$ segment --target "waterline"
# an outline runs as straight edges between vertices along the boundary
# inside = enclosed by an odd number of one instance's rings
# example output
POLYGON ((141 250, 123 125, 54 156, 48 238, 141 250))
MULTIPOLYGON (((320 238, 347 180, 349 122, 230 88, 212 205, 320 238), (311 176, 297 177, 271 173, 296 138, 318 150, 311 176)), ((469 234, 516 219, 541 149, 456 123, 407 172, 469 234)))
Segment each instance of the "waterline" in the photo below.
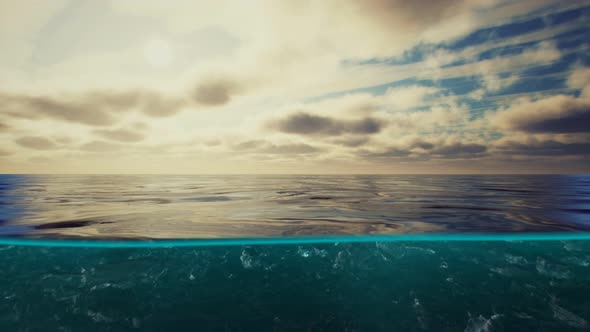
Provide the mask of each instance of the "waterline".
POLYGON ((406 234, 384 235, 355 235, 333 236, 291 237, 229 238, 203 239, 121 240, 91 240, 69 239, 43 239, 21 238, 0 238, 0 245, 8 245, 46 247, 75 247, 98 248, 154 248, 187 247, 230 246, 259 245, 317 244, 326 243, 355 243, 378 242, 432 242, 451 241, 468 242, 483 241, 487 242, 508 241, 557 241, 590 240, 590 232, 582 232, 578 233, 564 233, 492 234, 406 234))

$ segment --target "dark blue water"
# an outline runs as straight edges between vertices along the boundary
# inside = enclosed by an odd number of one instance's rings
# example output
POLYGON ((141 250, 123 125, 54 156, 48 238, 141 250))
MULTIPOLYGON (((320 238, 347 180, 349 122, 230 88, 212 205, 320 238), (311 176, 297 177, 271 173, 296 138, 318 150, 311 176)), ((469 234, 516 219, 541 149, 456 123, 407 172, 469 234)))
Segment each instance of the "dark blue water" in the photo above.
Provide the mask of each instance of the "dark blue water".
POLYGON ((590 175, 512 176, 442 176, 438 175, 308 176, 44 176, 0 175, 0 234, 6 236, 112 238, 142 239, 149 238, 226 238, 281 237, 356 234, 385 234, 450 233, 457 234, 488 233, 558 233, 590 230, 590 175))
POLYGON ((0 331, 470 331, 590 331, 590 176, 27 176, 1 175, 0 186, 0 331))

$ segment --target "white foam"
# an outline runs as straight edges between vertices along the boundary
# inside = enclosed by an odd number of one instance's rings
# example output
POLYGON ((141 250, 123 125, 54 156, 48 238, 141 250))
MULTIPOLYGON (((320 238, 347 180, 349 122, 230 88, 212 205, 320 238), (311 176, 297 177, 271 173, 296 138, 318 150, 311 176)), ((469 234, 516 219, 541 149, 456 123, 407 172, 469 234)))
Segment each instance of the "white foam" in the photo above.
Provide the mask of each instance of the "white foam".
POLYGON ((559 279, 568 279, 571 277, 571 273, 566 267, 559 265, 552 264, 548 264, 543 258, 538 257, 536 263, 536 269, 540 274, 554 278, 559 279))
POLYGON ((470 317, 467 326, 464 331, 467 332, 488 332, 492 331, 494 321, 502 317, 502 315, 496 314, 492 315, 489 319, 480 314, 479 316, 475 317, 470 317))
POLYGON ((557 305, 555 297, 552 298, 550 305, 553 312, 553 316, 557 319, 561 321, 570 326, 577 328, 589 328, 590 326, 587 320, 558 305, 557 305))
POLYGON ((525 257, 519 256, 514 256, 509 254, 505 254, 505 258, 506 260, 509 264, 522 265, 528 264, 528 262, 525 257))

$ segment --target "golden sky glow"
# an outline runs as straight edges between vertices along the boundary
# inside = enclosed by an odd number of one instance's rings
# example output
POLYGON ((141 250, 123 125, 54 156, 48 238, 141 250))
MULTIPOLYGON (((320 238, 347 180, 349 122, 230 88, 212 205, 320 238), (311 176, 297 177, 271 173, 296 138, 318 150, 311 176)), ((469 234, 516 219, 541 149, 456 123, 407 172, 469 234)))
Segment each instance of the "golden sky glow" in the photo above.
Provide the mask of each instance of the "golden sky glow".
POLYGON ((0 1, 0 172, 7 173, 531 173, 587 172, 590 168, 590 60, 587 55, 588 37, 575 35, 576 31, 588 32, 590 2, 470 0, 418 1, 377 0, 277 1, 0 1))

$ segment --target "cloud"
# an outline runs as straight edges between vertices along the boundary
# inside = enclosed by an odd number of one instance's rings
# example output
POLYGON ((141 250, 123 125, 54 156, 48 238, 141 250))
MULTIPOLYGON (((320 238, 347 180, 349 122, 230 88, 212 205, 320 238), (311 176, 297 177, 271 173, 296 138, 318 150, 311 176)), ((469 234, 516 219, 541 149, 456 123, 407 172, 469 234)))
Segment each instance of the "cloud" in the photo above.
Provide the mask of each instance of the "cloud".
POLYGON ((392 88, 389 89, 383 98, 386 105, 394 111, 404 110, 425 105, 425 99, 434 95, 440 91, 436 88, 416 85, 407 86, 392 88))
POLYGON ((588 139, 579 141, 560 141, 554 138, 543 139, 530 136, 523 136, 521 137, 507 137, 494 142, 493 147, 496 153, 513 156, 525 155, 528 156, 590 156, 590 142, 588 139))
POLYGON ((275 121, 269 125, 273 128, 284 133, 304 135, 331 136, 336 136, 344 134, 374 134, 379 132, 385 124, 377 119, 367 117, 359 120, 337 120, 333 118, 324 116, 310 114, 305 112, 296 112, 281 120, 275 121))
POLYGON ((363 149, 359 151, 360 156, 364 158, 369 160, 376 159, 380 159, 387 158, 385 159, 393 158, 397 158, 410 156, 412 152, 408 149, 399 147, 392 146, 380 151, 376 152, 363 149))
POLYGON ((300 143, 292 143, 276 144, 272 143, 262 140, 250 140, 233 145, 232 148, 234 151, 238 151, 251 153, 264 154, 307 154, 317 152, 321 150, 308 144, 300 143))
POLYGON ((581 96, 586 98, 590 98, 590 67, 576 67, 569 77, 567 83, 569 87, 581 89, 581 96))
POLYGON ((464 10, 470 1, 458 0, 444 0, 433 2, 426 0, 409 1, 399 0, 356 0, 351 2, 358 8, 359 16, 373 19, 386 26, 388 25, 399 24, 410 30, 422 30, 451 17, 464 10))
POLYGON ((575 68, 570 75, 567 82, 569 87, 575 87, 580 88, 590 84, 590 67, 581 67, 581 66, 575 68))
POLYGON ((456 137, 452 138, 442 137, 434 137, 426 139, 413 137, 401 138, 397 143, 391 145, 383 149, 373 151, 366 149, 359 150, 360 155, 366 159, 403 158, 410 160, 426 160, 434 158, 439 159, 466 159, 479 158, 485 156, 488 151, 487 145, 483 142, 472 142, 456 137))
POLYGON ((195 102, 202 105, 211 106, 220 106, 229 103, 233 96, 239 91, 239 87, 237 83, 227 79, 211 79, 198 83, 193 92, 192 97, 195 102))
POLYGON ((334 139, 330 141, 331 143, 348 147, 358 147, 366 144, 370 141, 368 137, 351 136, 349 137, 345 137, 334 139))
POLYGON ((557 95, 533 101, 524 99, 511 106, 492 115, 490 121, 493 126, 507 130, 534 133, 577 133, 590 132, 590 99, 577 98, 572 96, 564 95, 557 95))
POLYGON ((290 114, 281 119, 269 121, 267 126, 280 132, 312 136, 369 135, 382 132, 388 128, 392 131, 402 132, 437 129, 443 126, 455 127, 467 124, 469 120, 469 111, 466 105, 457 103, 452 96, 441 96, 439 88, 411 85, 389 89, 382 95, 372 95, 365 93, 348 94, 301 105, 295 105, 285 109, 285 113, 298 108, 302 110, 290 114))
POLYGON ((232 147, 233 149, 238 151, 251 150, 255 149, 267 143, 263 140, 248 140, 250 141, 241 142, 237 144, 232 147))
POLYGON ((91 141, 93 142, 86 143, 81 146, 80 145, 80 150, 92 152, 106 152, 120 150, 121 146, 119 145, 101 141, 91 141))
POLYGON ((152 92, 147 92, 142 94, 138 106, 141 111, 145 114, 154 117, 167 117, 175 114, 179 112, 187 103, 184 99, 180 98, 174 98, 168 97, 152 92))
POLYGON ((551 42, 545 41, 529 47, 525 49, 520 53, 512 55, 498 56, 488 59, 482 60, 479 58, 481 46, 474 46, 472 50, 462 50, 455 52, 445 52, 445 61, 439 60, 436 52, 428 57, 424 63, 420 77, 437 79, 478 76, 485 91, 492 92, 497 92, 510 86, 519 80, 522 74, 526 69, 543 64, 549 64, 561 59, 561 51, 551 42), (448 65, 443 62, 449 62, 454 58, 454 61, 467 62, 460 65, 448 65))
POLYGON ((145 130, 149 128, 149 125, 143 122, 136 122, 130 125, 137 130, 141 130, 141 131, 145 130))
POLYGON ((276 154, 304 154, 313 153, 321 150, 308 144, 300 143, 294 143, 292 144, 271 144, 263 148, 257 151, 261 153, 276 154))
POLYGON ((6 150, 4 150, 0 149, 0 157, 4 156, 8 156, 13 154, 14 153, 6 150))
POLYGON ((471 158, 480 157, 488 150, 487 146, 482 144, 472 143, 453 142, 440 146, 434 147, 431 151, 433 155, 443 158, 471 158))
POLYGON ((391 126, 396 128, 397 131, 414 131, 418 129, 422 130, 439 129, 444 126, 449 127, 463 125, 468 122, 469 110, 464 106, 460 106, 454 103, 442 104, 431 106, 429 110, 425 111, 403 112, 390 114, 388 119, 391 126))
POLYGON ((87 100, 81 100, 59 99, 51 97, 43 96, 9 95, 3 94, 0 97, 0 111, 4 114, 10 116, 31 119, 36 119, 40 117, 57 119, 69 122, 79 123, 96 126, 107 126, 114 123, 114 119, 110 113, 104 109, 102 109, 87 100))
POLYGON ((57 145, 52 141, 46 138, 38 136, 25 136, 15 140, 15 143, 21 146, 32 149, 41 150, 49 150, 57 148, 57 145))
MULTIPOLYGON (((437 41, 455 37, 466 32, 478 24, 474 13, 485 3, 491 4, 491 1, 449 0, 436 1, 420 0, 415 1, 393 0, 328 0, 313 4, 297 4, 296 0, 280 4, 277 10, 271 13, 278 18, 272 26, 283 39, 274 42, 278 44, 282 43, 300 45, 317 50, 329 50, 347 57, 375 57, 390 56, 403 50, 413 44, 423 41, 437 41), (306 18, 306 24, 301 24, 301 17, 306 18), (301 37, 306 36, 306 40, 301 37)), ((271 3, 270 8, 277 7, 271 3)))
MULTIPOLYGON (((515 16, 512 4, 502 0, 328 0, 315 2, 256 0, 248 4, 237 3, 197 4, 186 0, 171 7, 163 1, 137 1, 101 6, 98 19, 92 5, 80 11, 77 4, 66 4, 53 15, 42 15, 45 22, 14 18, 14 6, 4 7, 5 34, 1 82, 5 93, 0 95, 0 138, 6 139, 3 147, 15 153, 14 166, 26 161, 30 152, 13 149, 15 138, 32 147, 26 137, 46 139, 45 147, 59 148, 59 154, 52 154, 52 167, 79 170, 83 163, 71 163, 70 153, 104 171, 130 170, 124 163, 128 156, 153 160, 137 169, 177 172, 188 169, 195 172, 242 167, 228 156, 237 155, 245 161, 280 160, 312 160, 314 171, 322 171, 320 164, 331 162, 343 169, 370 166, 372 161, 390 161, 380 165, 412 169, 412 161, 432 160, 432 169, 455 162, 442 159, 492 158, 496 154, 518 156, 532 153, 562 155, 581 152, 585 142, 565 138, 587 134, 588 68, 571 66, 583 57, 583 17, 568 9, 582 5, 558 4, 534 12, 548 1, 525 0, 519 16, 515 16), (161 41, 174 60, 165 67, 154 68, 149 63, 155 52, 148 47, 155 38, 161 41), (76 45, 67 42, 87 29, 75 29, 76 25, 93 28, 92 38, 76 45), (121 161, 107 157, 99 164, 95 156, 80 151, 99 152, 120 151, 121 161), (575 94, 550 103, 547 92, 564 91, 575 94), (515 140, 517 134, 534 137, 537 141, 515 140), (517 94, 535 96, 514 104, 517 94), (564 88, 562 77, 571 68, 573 72, 564 88), (124 38, 109 38, 114 30, 120 30, 124 38), (187 112, 191 109, 224 110, 217 112, 187 112), (31 52, 16 49, 22 46, 33 45, 31 52), (186 155, 184 163, 170 157, 186 155), (524 84, 543 76, 539 84, 524 84), (23 27, 32 33, 16 33, 23 27)), ((467 170, 471 162, 455 163, 467 170)), ((28 7, 22 14, 38 11, 28 7)))
POLYGON ((139 110, 147 115, 156 117, 169 116, 178 112, 185 104, 183 99, 167 97, 152 91, 131 90, 129 91, 93 91, 83 94, 74 95, 42 96, 34 96, 14 94, 0 94, 0 113, 11 117, 31 119, 48 118, 93 126, 110 126, 118 122, 116 117, 119 113, 134 110, 139 110))
POLYGON ((123 129, 117 129, 115 130, 95 130, 94 133, 104 138, 111 140, 123 142, 137 142, 142 140, 146 137, 142 134, 137 132, 123 129))
POLYGON ((210 139, 208 139, 203 142, 206 146, 213 147, 218 146, 222 144, 222 141, 218 139, 214 138, 210 139))

